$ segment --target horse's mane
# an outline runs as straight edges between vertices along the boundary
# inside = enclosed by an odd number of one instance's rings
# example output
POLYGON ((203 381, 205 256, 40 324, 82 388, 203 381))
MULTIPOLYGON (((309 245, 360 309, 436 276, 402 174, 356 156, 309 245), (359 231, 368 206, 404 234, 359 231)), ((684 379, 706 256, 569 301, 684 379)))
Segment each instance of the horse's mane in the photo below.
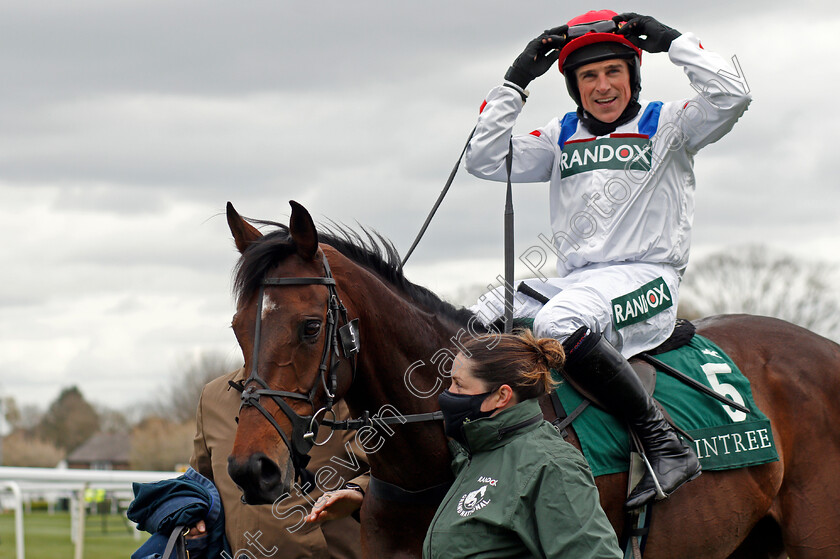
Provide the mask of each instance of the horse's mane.
MULTIPOLYGON (((391 241, 379 233, 360 226, 361 233, 334 222, 318 227, 318 243, 327 244, 357 264, 373 272, 383 280, 403 293, 415 304, 428 312, 447 317, 459 324, 466 325, 473 314, 463 307, 459 308, 444 300, 427 288, 411 283, 404 274, 399 253, 391 241)), ((241 256, 234 270, 233 294, 239 299, 248 298, 256 292, 267 272, 280 261, 297 251, 287 225, 265 220, 248 220, 258 224, 276 228, 252 243, 241 256)))

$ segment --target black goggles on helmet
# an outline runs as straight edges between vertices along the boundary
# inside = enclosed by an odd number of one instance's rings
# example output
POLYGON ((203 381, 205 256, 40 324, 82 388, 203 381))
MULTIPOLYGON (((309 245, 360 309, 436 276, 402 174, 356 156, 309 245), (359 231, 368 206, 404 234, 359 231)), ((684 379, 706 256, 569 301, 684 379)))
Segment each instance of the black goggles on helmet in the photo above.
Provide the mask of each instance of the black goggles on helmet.
POLYGON ((569 27, 566 35, 569 40, 578 38, 588 33, 594 32, 597 33, 615 33, 618 29, 618 25, 612 20, 600 20, 602 21, 597 21, 579 24, 569 27))

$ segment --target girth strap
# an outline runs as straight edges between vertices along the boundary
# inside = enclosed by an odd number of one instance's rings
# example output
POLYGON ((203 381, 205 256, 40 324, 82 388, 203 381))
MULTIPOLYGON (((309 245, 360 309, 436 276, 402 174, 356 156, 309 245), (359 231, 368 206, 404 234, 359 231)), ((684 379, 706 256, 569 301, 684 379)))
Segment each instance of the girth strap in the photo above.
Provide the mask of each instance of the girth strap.
MULTIPOLYGON (((564 439, 568 436, 568 432, 566 430, 572 423, 591 403, 589 399, 584 399, 573 412, 561 420, 559 417, 552 424, 564 439)), ((559 404, 559 397, 558 402, 559 404)))

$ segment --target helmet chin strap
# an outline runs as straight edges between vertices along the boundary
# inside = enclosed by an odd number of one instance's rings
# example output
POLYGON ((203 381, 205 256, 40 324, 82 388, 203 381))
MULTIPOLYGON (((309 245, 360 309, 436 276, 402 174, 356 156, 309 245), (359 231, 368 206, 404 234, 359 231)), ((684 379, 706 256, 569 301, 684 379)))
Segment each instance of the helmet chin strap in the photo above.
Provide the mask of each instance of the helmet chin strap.
POLYGON ((635 100, 631 100, 620 116, 614 122, 608 123, 599 120, 586 111, 579 104, 577 112, 578 117, 587 130, 597 136, 602 136, 613 133, 617 127, 622 125, 636 117, 641 108, 640 104, 635 100))

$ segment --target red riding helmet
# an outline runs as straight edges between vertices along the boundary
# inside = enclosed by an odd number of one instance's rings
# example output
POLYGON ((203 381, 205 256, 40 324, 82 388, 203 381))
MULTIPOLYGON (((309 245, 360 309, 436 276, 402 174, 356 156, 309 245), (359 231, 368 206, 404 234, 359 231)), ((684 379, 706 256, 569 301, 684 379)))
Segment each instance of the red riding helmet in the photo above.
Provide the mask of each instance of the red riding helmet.
POLYGON ((622 35, 616 34, 617 26, 612 19, 617 13, 610 10, 590 11, 574 18, 568 22, 569 29, 568 35, 571 39, 561 50, 558 60, 559 71, 565 76, 568 91, 577 104, 581 104, 580 97, 574 70, 584 65, 605 60, 618 58, 627 60, 630 67, 632 99, 637 101, 641 87, 640 80, 641 50, 622 35))

